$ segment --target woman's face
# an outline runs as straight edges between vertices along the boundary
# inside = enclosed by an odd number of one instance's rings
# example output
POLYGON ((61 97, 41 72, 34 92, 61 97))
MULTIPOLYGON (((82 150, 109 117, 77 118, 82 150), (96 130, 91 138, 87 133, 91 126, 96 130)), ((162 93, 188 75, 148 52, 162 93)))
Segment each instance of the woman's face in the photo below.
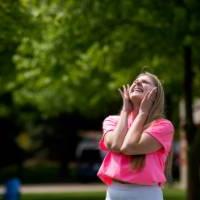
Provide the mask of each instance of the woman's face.
POLYGON ((152 90, 155 86, 154 82, 153 81, 149 76, 145 75, 142 75, 137 78, 136 79, 132 84, 130 87, 129 94, 131 101, 141 101, 145 95, 146 94, 152 90))

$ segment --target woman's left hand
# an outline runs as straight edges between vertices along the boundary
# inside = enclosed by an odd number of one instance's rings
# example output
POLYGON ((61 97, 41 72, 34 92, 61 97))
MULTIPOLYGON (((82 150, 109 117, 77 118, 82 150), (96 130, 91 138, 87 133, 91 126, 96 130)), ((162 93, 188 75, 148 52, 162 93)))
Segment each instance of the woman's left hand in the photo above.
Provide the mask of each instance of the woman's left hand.
POLYGON ((129 92, 130 88, 131 87, 127 84, 128 85, 123 85, 123 89, 119 89, 119 91, 122 97, 123 101, 123 103, 122 110, 127 112, 130 113, 133 109, 133 105, 131 101, 130 100, 129 92))
POLYGON ((139 110, 139 113, 143 114, 147 114, 149 113, 152 106, 155 100, 157 89, 156 87, 154 88, 149 92, 145 95, 141 102, 139 110))

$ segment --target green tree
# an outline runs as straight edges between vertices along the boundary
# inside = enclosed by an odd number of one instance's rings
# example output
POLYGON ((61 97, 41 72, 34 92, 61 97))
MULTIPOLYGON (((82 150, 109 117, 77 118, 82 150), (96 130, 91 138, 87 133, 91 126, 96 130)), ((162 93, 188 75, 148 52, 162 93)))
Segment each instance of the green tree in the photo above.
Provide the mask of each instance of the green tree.
POLYGON ((132 81, 137 73, 141 71, 141 66, 148 64, 153 66, 147 69, 157 72, 165 81, 165 85, 170 89, 172 85, 177 87, 172 87, 180 94, 178 87, 182 75, 175 77, 172 68, 177 71, 178 67, 177 63, 170 63, 167 59, 174 59, 176 51, 167 46, 168 42, 172 43, 177 40, 171 41, 169 36, 167 42, 163 44, 161 40, 168 35, 163 29, 168 29, 164 25, 159 28, 160 25, 153 25, 158 16, 153 17, 140 4, 130 1, 122 2, 98 1, 87 1, 47 1, 41 1, 40 3, 33 1, 27 5, 33 15, 34 21, 38 22, 38 34, 25 38, 22 42, 14 58, 17 66, 17 80, 21 87, 16 91, 14 95, 16 103, 22 104, 30 102, 38 107, 41 111, 50 115, 65 111, 69 112, 74 110, 94 116, 105 112, 106 107, 116 109, 115 103, 119 102, 119 97, 116 91, 122 84, 132 81), (47 105, 46 101, 50 99, 55 99, 47 105), (166 71, 162 72, 161 68, 165 67, 166 71), (155 37, 148 37, 153 34, 155 37), (147 13, 150 17, 145 17, 147 13), (149 22, 145 20, 149 18, 149 22), (96 112, 92 112, 95 108, 96 112))
POLYGON ((0 73, 0 86, 1 84, 0 93, 0 97, 1 101, 0 105, 0 116, 4 116, 9 115, 12 109, 13 109, 12 104, 12 100, 11 89, 13 88, 16 78, 16 73, 17 73, 15 65, 13 61, 13 57, 15 54, 18 47, 21 42, 22 38, 28 33, 30 28, 33 24, 31 21, 30 15, 26 12, 25 12, 24 8, 18 0, 14 1, 10 0, 6 1, 0 0, 0 15, 1 19, 0 24, 0 33, 1 31, 0 38, 0 66, 1 64, 0 73))
POLYGON ((22 162, 26 159, 26 155, 24 151, 19 146, 15 140, 18 134, 20 129, 17 123, 17 116, 16 107, 12 97, 12 88, 13 88, 16 76, 16 70, 15 65, 13 61, 13 57, 19 44, 21 43, 21 39, 27 34, 30 27, 31 20, 30 19, 29 14, 25 12, 23 6, 21 6, 20 1, 12 1, 10 0, 6 1, 0 0, 0 19, 1 17, 0 26, 0 88, 0 130, 1 134, 0 139, 0 152, 1 162, 0 167, 6 167, 9 165, 17 164, 20 170, 22 162))

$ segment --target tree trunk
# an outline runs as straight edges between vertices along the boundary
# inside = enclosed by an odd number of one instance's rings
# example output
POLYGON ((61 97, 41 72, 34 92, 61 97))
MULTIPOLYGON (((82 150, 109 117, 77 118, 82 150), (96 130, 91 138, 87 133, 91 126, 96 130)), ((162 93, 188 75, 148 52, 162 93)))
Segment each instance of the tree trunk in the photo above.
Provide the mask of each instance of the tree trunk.
POLYGON ((185 126, 186 136, 188 144, 188 176, 187 195, 187 199, 190 200, 200 199, 199 184, 200 183, 199 176, 199 168, 198 161, 197 157, 198 157, 196 149, 197 145, 195 145, 195 141, 197 133, 197 131, 194 124, 193 117, 192 103, 193 97, 192 92, 193 86, 193 82, 192 59, 192 50, 190 46, 185 46, 184 49, 184 84, 185 96, 185 100, 186 120, 185 118, 186 123, 185 126))

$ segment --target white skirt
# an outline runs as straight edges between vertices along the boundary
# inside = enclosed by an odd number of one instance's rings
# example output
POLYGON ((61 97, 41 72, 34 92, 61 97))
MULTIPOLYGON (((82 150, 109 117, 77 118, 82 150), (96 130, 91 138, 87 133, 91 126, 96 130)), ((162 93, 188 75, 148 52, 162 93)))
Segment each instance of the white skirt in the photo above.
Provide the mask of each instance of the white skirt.
POLYGON ((108 186, 106 194, 106 200, 163 200, 163 195, 161 187, 157 185, 149 186, 144 186, 132 184, 125 184, 113 182, 112 185, 108 186))

